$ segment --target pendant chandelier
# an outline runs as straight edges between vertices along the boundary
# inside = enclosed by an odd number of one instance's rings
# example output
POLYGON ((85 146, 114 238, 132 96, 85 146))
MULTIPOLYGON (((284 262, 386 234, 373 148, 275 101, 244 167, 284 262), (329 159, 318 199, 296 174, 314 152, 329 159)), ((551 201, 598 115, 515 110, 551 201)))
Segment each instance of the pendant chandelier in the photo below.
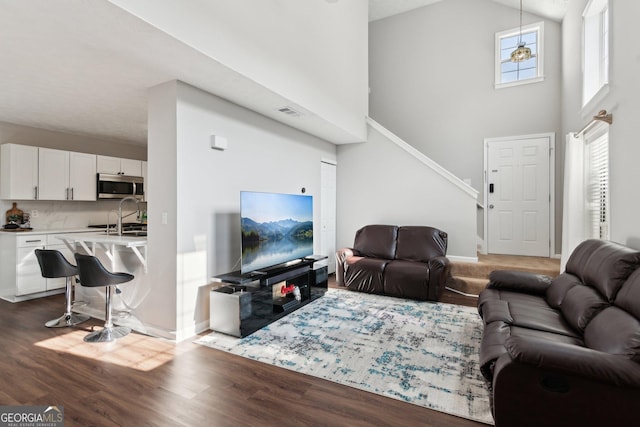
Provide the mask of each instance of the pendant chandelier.
POLYGON ((523 12, 522 7, 522 0, 520 0, 520 16, 519 39, 518 46, 511 54, 510 58, 511 62, 522 62, 528 60, 532 57, 531 49, 525 46, 525 44, 522 40, 522 16, 523 12))

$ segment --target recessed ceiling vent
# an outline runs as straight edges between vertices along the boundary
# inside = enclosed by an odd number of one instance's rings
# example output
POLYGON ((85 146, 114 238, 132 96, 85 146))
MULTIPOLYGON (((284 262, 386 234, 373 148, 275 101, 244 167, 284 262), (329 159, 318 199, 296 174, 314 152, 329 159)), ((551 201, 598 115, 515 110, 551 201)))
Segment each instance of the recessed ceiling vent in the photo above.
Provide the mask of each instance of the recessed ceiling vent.
POLYGON ((302 115, 299 112, 288 106, 284 106, 286 107, 279 108, 278 111, 292 117, 299 117, 302 115))

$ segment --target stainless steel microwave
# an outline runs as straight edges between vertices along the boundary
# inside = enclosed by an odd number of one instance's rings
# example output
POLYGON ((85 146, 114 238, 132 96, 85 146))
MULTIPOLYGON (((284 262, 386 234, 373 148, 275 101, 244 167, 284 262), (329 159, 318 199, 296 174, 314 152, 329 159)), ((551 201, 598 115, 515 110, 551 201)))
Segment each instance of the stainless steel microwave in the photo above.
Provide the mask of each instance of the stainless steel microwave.
POLYGON ((97 174, 97 193, 98 199, 121 199, 128 196, 132 196, 140 200, 144 199, 144 186, 143 177, 131 176, 115 174, 97 174))

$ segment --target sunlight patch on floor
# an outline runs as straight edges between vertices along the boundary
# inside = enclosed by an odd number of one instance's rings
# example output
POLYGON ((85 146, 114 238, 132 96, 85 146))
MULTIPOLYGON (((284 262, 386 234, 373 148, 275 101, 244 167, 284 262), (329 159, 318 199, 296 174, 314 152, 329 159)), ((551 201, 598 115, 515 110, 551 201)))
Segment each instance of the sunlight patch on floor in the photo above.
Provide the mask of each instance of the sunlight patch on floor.
POLYGON ((156 368, 171 360, 176 356, 190 350, 171 342, 138 334, 132 333, 115 341, 106 343, 89 343, 82 341, 88 331, 76 330, 34 343, 36 346, 50 350, 80 357, 92 359, 142 371, 148 371, 156 368))

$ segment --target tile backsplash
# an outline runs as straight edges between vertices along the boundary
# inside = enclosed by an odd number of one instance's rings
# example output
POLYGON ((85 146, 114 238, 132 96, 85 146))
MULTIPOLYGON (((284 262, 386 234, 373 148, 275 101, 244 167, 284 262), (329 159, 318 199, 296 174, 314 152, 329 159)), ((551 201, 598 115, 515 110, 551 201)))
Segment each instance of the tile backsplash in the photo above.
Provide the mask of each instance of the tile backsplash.
MULTIPOLYGON (((67 201, 16 201, 18 208, 31 215, 31 225, 34 231, 49 229, 81 228, 93 224, 115 223, 120 200, 101 200, 93 202, 67 201), (37 211, 37 215, 33 215, 34 211, 37 211)), ((12 208, 12 200, 0 200, 0 211, 2 215, 1 224, 6 223, 6 211, 12 208)), ((126 203, 123 207, 123 213, 135 212, 135 204, 126 203)), ((136 220, 135 216, 127 218, 128 223, 136 220)), ((146 203, 141 203, 139 208, 146 209, 146 203)))

